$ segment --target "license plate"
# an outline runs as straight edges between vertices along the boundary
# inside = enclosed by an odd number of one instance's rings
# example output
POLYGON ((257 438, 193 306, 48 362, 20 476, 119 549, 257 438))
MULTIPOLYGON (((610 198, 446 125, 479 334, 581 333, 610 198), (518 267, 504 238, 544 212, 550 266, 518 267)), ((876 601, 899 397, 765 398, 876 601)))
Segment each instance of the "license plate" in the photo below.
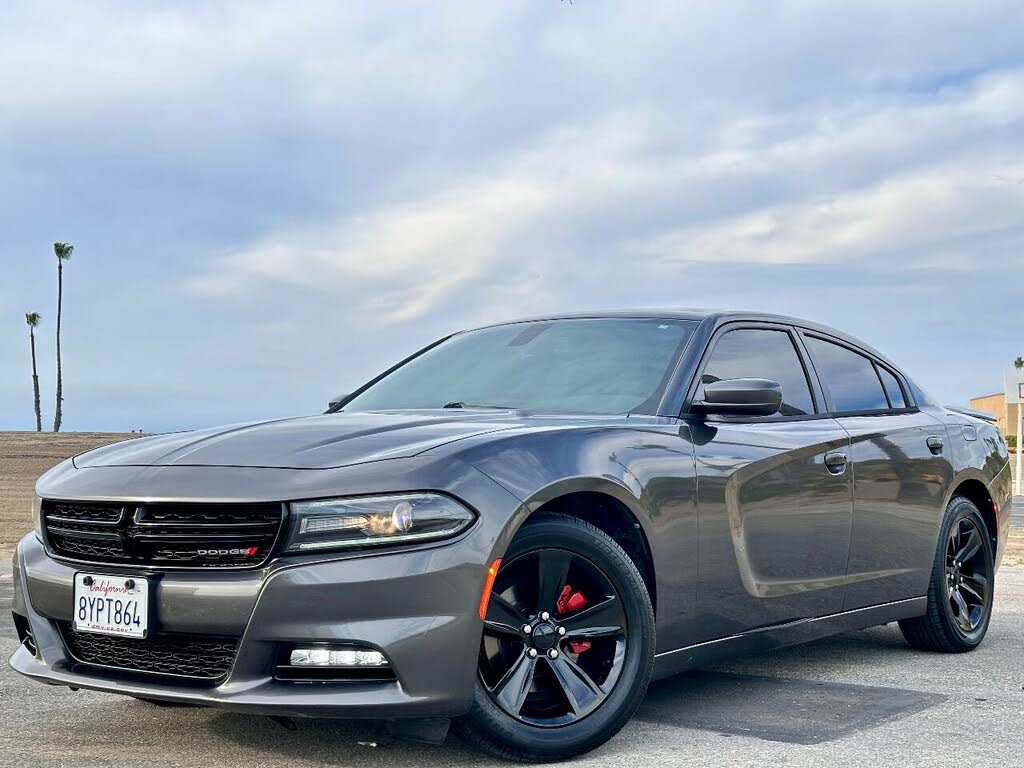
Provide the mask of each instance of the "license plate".
POLYGON ((117 577, 79 572, 74 577, 74 626, 77 631, 140 638, 146 637, 148 628, 149 584, 145 578, 135 577, 117 577))

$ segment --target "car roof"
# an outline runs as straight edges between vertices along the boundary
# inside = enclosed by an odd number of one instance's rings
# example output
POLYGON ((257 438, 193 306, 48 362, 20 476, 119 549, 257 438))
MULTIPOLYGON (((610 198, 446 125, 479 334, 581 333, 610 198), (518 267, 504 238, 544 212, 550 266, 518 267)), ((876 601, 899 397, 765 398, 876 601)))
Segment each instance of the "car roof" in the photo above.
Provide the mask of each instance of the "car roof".
POLYGON ((824 324, 790 316, 754 311, 692 308, 641 308, 636 309, 601 310, 582 311, 535 316, 488 324, 480 327, 495 327, 512 324, 556 320, 614 318, 640 318, 685 320, 710 323, 716 326, 729 322, 771 322, 796 326, 809 331, 816 331, 843 341, 866 352, 899 371, 898 366, 885 355, 856 337, 824 324))
POLYGON ((680 308, 640 308, 638 309, 599 310, 580 311, 531 316, 496 322, 487 324, 480 327, 494 327, 513 324, 554 320, 577 319, 624 318, 657 318, 691 320, 702 320, 714 314, 718 314, 721 310, 680 308))

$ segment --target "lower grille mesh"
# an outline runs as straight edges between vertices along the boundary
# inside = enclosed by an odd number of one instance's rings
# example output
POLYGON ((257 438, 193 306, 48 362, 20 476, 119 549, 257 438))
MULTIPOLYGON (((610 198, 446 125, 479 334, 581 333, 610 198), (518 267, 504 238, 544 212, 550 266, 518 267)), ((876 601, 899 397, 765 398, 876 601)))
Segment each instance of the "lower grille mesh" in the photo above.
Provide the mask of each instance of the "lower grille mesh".
POLYGON ((60 630, 69 652, 78 662, 128 671, 183 677, 199 681, 215 682, 226 677, 236 653, 238 640, 234 637, 159 633, 145 639, 137 639, 80 632, 68 623, 61 623, 60 630))

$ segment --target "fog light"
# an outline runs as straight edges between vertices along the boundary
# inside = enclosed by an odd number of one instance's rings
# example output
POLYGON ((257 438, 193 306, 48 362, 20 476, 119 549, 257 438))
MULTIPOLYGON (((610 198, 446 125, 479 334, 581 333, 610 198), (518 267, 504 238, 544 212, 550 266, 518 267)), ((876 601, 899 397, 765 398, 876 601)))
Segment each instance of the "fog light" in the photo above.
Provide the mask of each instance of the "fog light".
POLYGON ((360 648, 320 648, 297 648, 292 650, 290 654, 290 665, 306 667, 373 667, 387 665, 387 660, 384 655, 377 651, 360 648))

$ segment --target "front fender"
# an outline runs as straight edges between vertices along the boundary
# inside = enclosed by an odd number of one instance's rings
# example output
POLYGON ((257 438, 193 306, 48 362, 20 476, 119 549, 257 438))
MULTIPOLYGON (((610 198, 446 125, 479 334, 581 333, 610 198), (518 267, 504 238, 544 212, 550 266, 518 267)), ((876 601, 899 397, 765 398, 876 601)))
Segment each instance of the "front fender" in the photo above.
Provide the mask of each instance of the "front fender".
POLYGON ((687 426, 674 422, 639 428, 626 427, 569 430, 555 434, 526 434, 497 436, 459 456, 521 500, 521 508, 510 517, 495 549, 494 558, 501 557, 517 531, 531 515, 553 500, 575 493, 586 492, 603 494, 621 503, 639 525, 650 550, 658 600, 659 647, 674 647, 675 637, 693 617, 696 588, 698 546, 696 500, 696 470, 693 446, 687 426))

